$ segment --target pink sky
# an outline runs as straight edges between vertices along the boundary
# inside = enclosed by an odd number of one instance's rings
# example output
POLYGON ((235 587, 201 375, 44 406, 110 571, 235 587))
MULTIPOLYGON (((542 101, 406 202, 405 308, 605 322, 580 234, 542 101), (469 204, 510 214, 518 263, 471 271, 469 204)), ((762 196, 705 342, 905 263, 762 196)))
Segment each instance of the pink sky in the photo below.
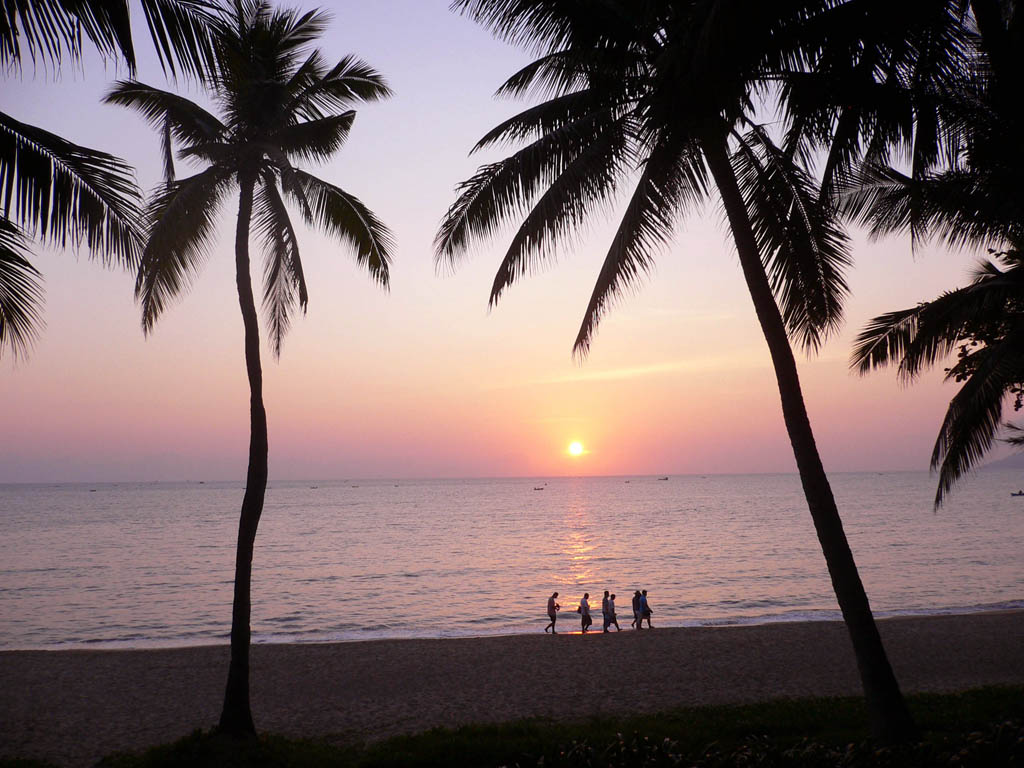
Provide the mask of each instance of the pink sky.
MULTIPOLYGON (((279 363, 264 355, 272 479, 371 477, 784 472, 794 468, 767 353, 722 218, 714 206, 690 217, 650 278, 603 322, 590 356, 580 365, 570 350, 609 239, 610 225, 597 224, 558 264, 518 284, 488 313, 486 298, 505 240, 497 237, 450 276, 434 273, 431 239, 458 183, 486 158, 466 157, 475 140, 518 106, 490 95, 526 58, 447 10, 447 0, 376 0, 339 13, 320 47, 332 60, 352 51, 382 71, 397 93, 392 101, 360 108, 350 141, 334 163, 316 171, 363 199, 393 229, 398 243, 390 294, 376 288, 343 248, 312 231, 300 234, 311 297, 308 315, 295 321, 279 363), (586 445, 586 455, 571 459, 565 450, 572 439, 586 445)), ((27 362, 0 361, 0 481, 242 479, 246 462, 248 418, 241 324, 234 285, 229 202, 220 240, 192 292, 165 314, 148 340, 140 330, 131 275, 103 269, 80 254, 40 251, 34 263, 46 274, 46 331, 27 362)), ((974 255, 926 248, 913 258, 904 239, 870 243, 857 233, 846 329, 814 358, 801 361, 804 390, 827 470, 924 469, 944 407, 955 390, 934 373, 912 389, 901 389, 892 372, 857 378, 846 368, 852 338, 869 317, 926 299, 963 282, 974 255)), ((137 167, 146 189, 159 180, 158 139, 138 117, 98 103, 114 70, 93 60, 83 73, 66 70, 57 84, 40 75, 4 81, 5 111, 88 145, 119 154, 137 167)), ((164 87, 159 70, 145 61, 140 79, 164 87)), ((144 31, 137 46, 149 54, 144 31)))

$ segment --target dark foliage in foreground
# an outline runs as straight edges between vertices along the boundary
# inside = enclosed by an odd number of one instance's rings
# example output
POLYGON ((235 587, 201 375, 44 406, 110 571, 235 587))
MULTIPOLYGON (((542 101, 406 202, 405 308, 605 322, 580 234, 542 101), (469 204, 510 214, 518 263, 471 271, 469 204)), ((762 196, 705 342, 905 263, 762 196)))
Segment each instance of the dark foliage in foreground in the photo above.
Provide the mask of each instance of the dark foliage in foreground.
POLYGON ((737 745, 725 747, 713 744, 698 755, 688 754, 678 743, 666 738, 659 742, 637 734, 627 737, 617 733, 617 740, 605 746, 596 746, 588 742, 575 742, 552 760, 538 759, 537 765, 556 766, 607 766, 611 768, 641 768, 668 766, 690 766, 704 768, 791 766, 795 768, 832 768, 840 766, 872 766, 899 768, 914 766, 972 766, 984 767, 1024 764, 1024 722, 1008 720, 991 724, 981 730, 945 738, 938 742, 925 741, 888 747, 878 747, 865 741, 833 746, 806 738, 793 745, 780 745, 768 736, 750 736, 737 745))
MULTIPOLYGON (((115 755, 101 761, 98 768, 168 768, 180 766, 219 768, 364 768, 449 766, 607 766, 611 768, 670 766, 701 768, 779 768, 959 766, 965 767, 1024 766, 1024 687, 1000 687, 955 694, 917 694, 907 699, 924 735, 922 741, 893 747, 880 747, 865 738, 868 720, 863 700, 855 698, 784 700, 744 706, 682 709, 665 713, 571 723, 531 720, 508 724, 473 726, 452 730, 441 729, 367 745, 353 743, 334 745, 268 735, 246 742, 200 731, 173 744, 157 747, 141 755, 115 755)), ((0 768, 41 768, 41 763, 0 761, 0 768)))

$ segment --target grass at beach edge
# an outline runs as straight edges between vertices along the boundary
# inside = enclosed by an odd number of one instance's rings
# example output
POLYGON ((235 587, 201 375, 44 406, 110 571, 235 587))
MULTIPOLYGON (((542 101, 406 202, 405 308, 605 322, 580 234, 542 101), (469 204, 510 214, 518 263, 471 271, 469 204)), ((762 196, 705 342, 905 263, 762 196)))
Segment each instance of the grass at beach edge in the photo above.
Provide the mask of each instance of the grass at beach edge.
MULTIPOLYGON (((339 738, 323 741, 291 738, 263 733, 258 740, 242 742, 201 730, 172 743, 155 747, 139 754, 114 754, 101 760, 96 768, 166 768, 182 766, 201 768, 255 766, 262 768, 421 768, 452 765, 517 766, 601 765, 606 766, 794 766, 968 766, 1024 765, 1024 686, 998 686, 944 694, 916 694, 906 697, 923 735, 919 743, 889 748, 872 744, 868 736, 866 711, 861 698, 784 699, 747 705, 685 708, 653 714, 566 721, 531 719, 509 723, 441 729, 365 744, 339 738)), ((50 768, 46 762, 0 759, 0 768, 50 768)))

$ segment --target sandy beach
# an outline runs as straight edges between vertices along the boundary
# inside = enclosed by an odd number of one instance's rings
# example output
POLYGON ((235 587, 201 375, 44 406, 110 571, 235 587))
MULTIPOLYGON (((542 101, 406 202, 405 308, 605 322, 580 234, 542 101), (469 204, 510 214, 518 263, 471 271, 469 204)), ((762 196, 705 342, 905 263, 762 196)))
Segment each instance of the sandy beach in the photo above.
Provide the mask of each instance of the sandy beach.
MULTIPOLYGON (((526 635, 440 640, 383 640, 338 644, 261 645, 253 648, 253 711, 260 730, 339 741, 366 740, 442 726, 503 721, 536 716, 558 719, 658 710, 687 705, 739 703, 782 697, 859 694, 861 688, 844 626, 838 623, 793 623, 755 626, 669 628, 605 635, 526 635)), ((67 766, 86 766, 108 753, 166 742, 217 722, 228 656, 224 645, 181 649, 96 651, 17 651, 0 653, 0 755, 45 759, 67 766)), ((904 691, 950 691, 991 684, 1024 684, 1024 612, 884 619, 879 626, 904 691)))

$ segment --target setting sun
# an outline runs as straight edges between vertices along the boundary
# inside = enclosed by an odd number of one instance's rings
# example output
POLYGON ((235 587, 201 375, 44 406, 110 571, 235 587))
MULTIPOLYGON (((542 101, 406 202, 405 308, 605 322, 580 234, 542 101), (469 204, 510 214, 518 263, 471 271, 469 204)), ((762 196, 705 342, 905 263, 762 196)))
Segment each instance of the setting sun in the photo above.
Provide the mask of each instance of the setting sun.
POLYGON ((569 444, 568 451, 572 456, 581 456, 584 452, 584 448, 581 442, 575 441, 569 444))

